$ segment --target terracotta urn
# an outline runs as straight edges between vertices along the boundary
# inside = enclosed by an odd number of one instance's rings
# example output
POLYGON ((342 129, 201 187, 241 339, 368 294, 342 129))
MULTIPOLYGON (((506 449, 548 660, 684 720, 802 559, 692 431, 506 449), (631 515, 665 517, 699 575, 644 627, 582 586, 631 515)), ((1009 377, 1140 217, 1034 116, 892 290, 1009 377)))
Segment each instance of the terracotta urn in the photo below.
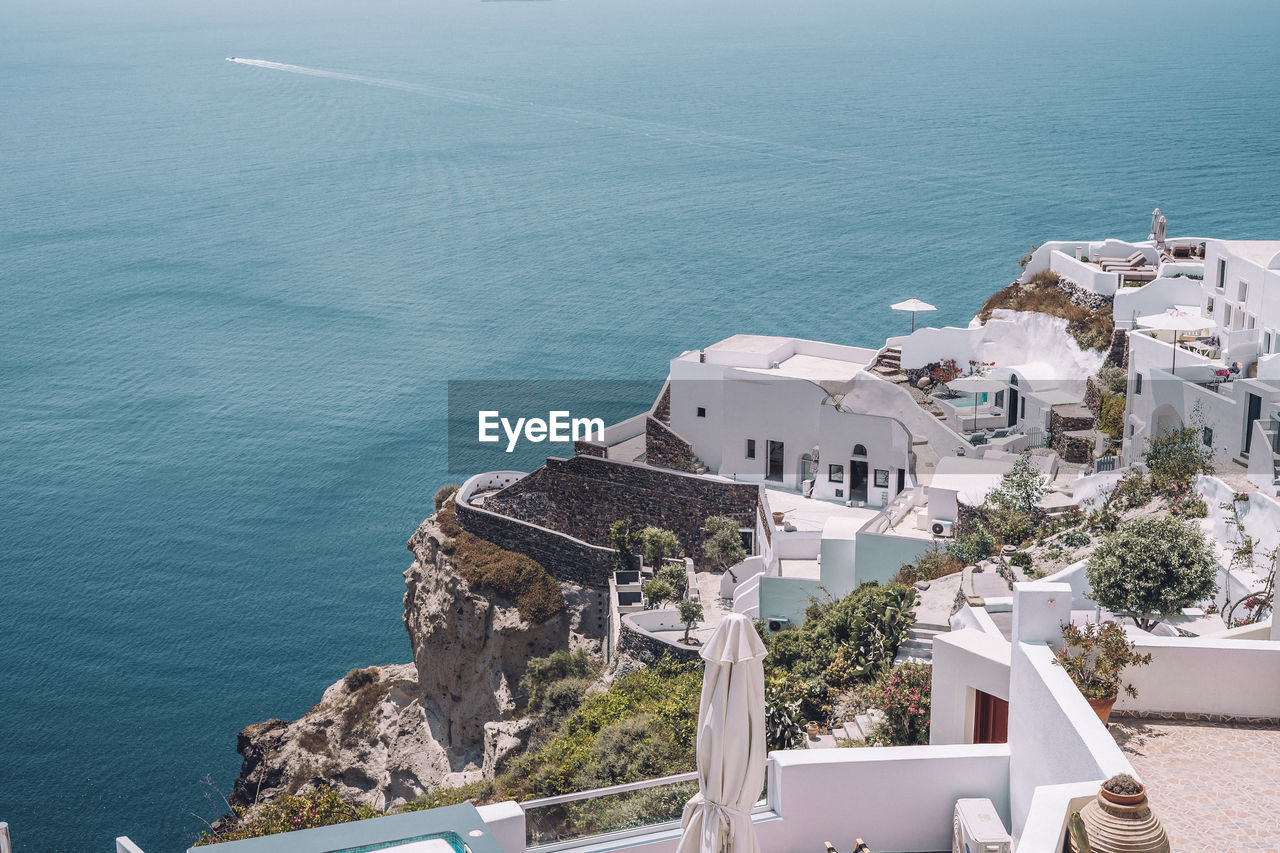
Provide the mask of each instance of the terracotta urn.
POLYGON ((809 722, 806 727, 807 735, 810 740, 817 740, 819 735, 819 728, 817 722, 809 722))
POLYGON ((1105 699, 1086 698, 1086 700, 1104 725, 1108 724, 1109 717, 1117 698, 1113 696, 1105 699))
MULTIPOLYGON (((1144 789, 1141 793, 1130 795, 1115 794, 1104 789, 1080 811, 1093 853, 1170 853, 1170 842, 1159 820, 1150 809, 1144 789)), ((1079 853, 1079 848, 1072 837, 1070 847, 1071 853, 1079 853)))
POLYGON ((785 512, 776 512, 776 511, 772 513, 772 517, 775 524, 781 524, 784 522, 785 512))

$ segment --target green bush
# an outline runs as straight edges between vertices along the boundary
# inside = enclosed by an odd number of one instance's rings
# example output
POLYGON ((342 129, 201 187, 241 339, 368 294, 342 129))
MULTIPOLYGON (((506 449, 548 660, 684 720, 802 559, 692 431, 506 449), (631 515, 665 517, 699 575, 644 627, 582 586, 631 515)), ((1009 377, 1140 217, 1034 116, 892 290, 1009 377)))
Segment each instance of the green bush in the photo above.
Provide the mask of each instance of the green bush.
POLYGON ((1201 442, 1201 429, 1194 426, 1185 426, 1158 435, 1151 439, 1144 454, 1144 459, 1148 468, 1153 488, 1162 493, 1166 493, 1180 486, 1189 486, 1198 473, 1213 474, 1212 451, 1201 442))
POLYGON ((664 566, 655 573, 654 580, 663 581, 670 585, 673 592, 673 598, 678 600, 685 597, 688 585, 688 579, 684 567, 672 564, 664 566))
POLYGON ((379 670, 375 667, 353 669, 346 674, 343 680, 345 688, 348 692, 355 692, 366 685, 373 683, 379 680, 379 670))
POLYGON ((495 788, 491 781, 480 781, 455 787, 438 787, 430 789, 422 796, 404 804, 395 810, 399 813, 421 811, 469 802, 481 802, 491 798, 495 788))
POLYGON ((663 579, 655 578, 645 582, 642 587, 642 591, 650 606, 657 607, 666 601, 676 600, 676 593, 670 583, 663 579))
POLYGON ((457 493, 459 486, 455 484, 446 484, 439 488, 435 494, 433 500, 434 509, 438 512, 444 505, 449 500, 457 493))
POLYGON ((1074 548, 1082 547, 1088 545, 1091 541, 1090 537, 1082 531, 1069 531, 1061 536, 1061 541, 1063 545, 1074 548))
POLYGON ((678 554, 680 549, 679 542, 674 532, 654 526, 648 526, 641 531, 640 536, 644 551, 644 557, 646 564, 656 568, 661 567, 664 559, 678 554))
POLYGON ((1123 438, 1124 420, 1126 405, 1126 396, 1122 393, 1116 393, 1102 392, 1100 406, 1099 429, 1112 439, 1118 441, 1123 438))
POLYGON ((996 542, 987 530, 980 524, 972 524, 965 532, 959 535, 949 548, 949 553, 964 564, 974 564, 984 559, 992 554, 996 547, 996 542))
POLYGON ((462 530, 457 521, 454 505, 446 505, 437 515, 437 523, 446 534, 453 537, 454 548, 449 560, 475 592, 496 594, 514 603, 522 618, 533 623, 542 623, 561 614, 564 608, 563 592, 560 585, 541 564, 526 555, 511 551, 462 530))
POLYGON ((886 745, 923 745, 929 742, 931 687, 931 667, 923 664, 907 663, 896 668, 886 676, 872 699, 873 704, 884 712, 886 718, 876 727, 875 738, 886 745))
POLYGON ((872 681, 890 665, 914 620, 911 612, 916 600, 915 591, 909 587, 894 585, 883 587, 867 583, 840 600, 810 603, 801 627, 766 635, 764 639, 770 653, 765 661, 766 672, 792 697, 799 701, 801 716, 807 720, 826 720, 831 711, 833 700, 842 692, 859 684, 872 681))
POLYGON ((380 814, 367 805, 358 805, 346 801, 335 791, 329 788, 320 788, 301 795, 285 795, 275 801, 250 810, 243 807, 233 807, 234 820, 216 833, 206 832, 195 842, 195 846, 254 838, 298 830, 326 826, 375 817, 380 814))
POLYGON ((783 750, 799 748, 803 741, 803 732, 800 722, 800 700, 788 694, 784 681, 773 680, 766 683, 766 741, 768 750, 783 750))
POLYGON ((544 711, 547 721, 552 724, 567 717, 579 708, 592 682, 591 678, 566 678, 554 682, 547 686, 540 707, 544 711))
POLYGON ((594 680, 599 674, 600 668, 583 649, 573 652, 561 649, 546 657, 529 659, 525 671, 519 682, 519 689, 528 696, 528 708, 532 711, 540 711, 549 687, 563 680, 594 680))
POLYGON ((1026 551, 1016 551, 1009 555, 1008 563, 1026 569, 1031 568, 1034 562, 1031 554, 1026 551))
POLYGON ((1180 613, 1182 609, 1211 596, 1216 590, 1217 563, 1197 523, 1170 516, 1143 516, 1122 524, 1097 547, 1090 556, 1086 571, 1094 600, 1117 615, 1131 617, 1143 630, 1149 630, 1163 618, 1180 613))
POLYGON ((610 537, 612 546, 615 551, 615 564, 617 569, 623 571, 636 569, 635 553, 643 544, 641 533, 630 519, 624 519, 613 522, 610 526, 610 537))
POLYGON ((916 556, 914 562, 903 565, 893 577, 893 583, 905 585, 910 585, 920 581, 929 581, 962 571, 965 564, 953 555, 946 546, 934 540, 926 550, 916 556))
POLYGON ((1101 388, 1113 394, 1122 396, 1126 394, 1128 381, 1127 370, 1118 366, 1110 365, 1102 368, 1097 375, 1101 388))

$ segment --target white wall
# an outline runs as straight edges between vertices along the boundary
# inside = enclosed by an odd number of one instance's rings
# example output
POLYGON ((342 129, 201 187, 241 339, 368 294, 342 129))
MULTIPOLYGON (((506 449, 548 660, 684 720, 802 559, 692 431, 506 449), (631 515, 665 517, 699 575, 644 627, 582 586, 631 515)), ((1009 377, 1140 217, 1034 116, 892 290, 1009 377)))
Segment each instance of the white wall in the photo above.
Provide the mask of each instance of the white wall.
POLYGON ((1050 269, 1087 290, 1105 296, 1109 296, 1117 292, 1119 277, 1115 272, 1108 272, 1091 264, 1083 263, 1060 251, 1052 251, 1050 255, 1050 269))
POLYGON ((1134 638, 1138 652, 1152 654, 1151 665, 1127 670, 1124 677, 1139 691, 1135 699, 1121 693, 1116 705, 1117 710, 1244 716, 1280 717, 1280 643, 1264 640, 1238 640, 1215 638, 1162 637, 1149 635, 1134 638))
POLYGON ((477 812, 505 853, 524 853, 526 841, 526 830, 525 813, 518 803, 507 801, 477 807, 477 812))
POLYGON ((960 630, 934 636, 933 645, 930 720, 930 744, 972 743, 974 719, 975 691, 979 690, 1007 701, 1009 696, 1010 645, 1003 637, 974 630, 960 630))
POLYGON ((1132 321, 1136 317, 1160 313, 1176 305, 1203 305, 1202 281, 1183 277, 1159 278, 1140 287, 1120 288, 1115 295, 1113 305, 1113 317, 1117 325, 1124 328, 1132 328, 1132 321))

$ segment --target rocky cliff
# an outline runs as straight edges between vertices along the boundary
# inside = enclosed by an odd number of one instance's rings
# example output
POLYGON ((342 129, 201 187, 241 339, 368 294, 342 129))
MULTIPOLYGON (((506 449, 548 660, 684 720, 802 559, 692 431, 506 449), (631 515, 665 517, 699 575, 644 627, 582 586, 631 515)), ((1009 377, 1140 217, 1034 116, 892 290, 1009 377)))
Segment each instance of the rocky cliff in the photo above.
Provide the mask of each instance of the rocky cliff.
POLYGON ((414 662, 354 671, 327 689, 320 702, 295 722, 273 719, 247 727, 240 734, 237 748, 244 760, 230 802, 243 807, 326 783, 347 798, 379 808, 393 807, 439 785, 458 785, 494 776, 505 756, 522 747, 526 725, 519 717, 518 684, 528 661, 561 648, 600 648, 601 607, 607 607, 607 596, 599 589, 561 582, 565 605, 561 612, 537 624, 524 620, 512 601, 473 589, 450 553, 447 538, 433 515, 408 540, 415 559, 405 574, 404 619, 414 662))

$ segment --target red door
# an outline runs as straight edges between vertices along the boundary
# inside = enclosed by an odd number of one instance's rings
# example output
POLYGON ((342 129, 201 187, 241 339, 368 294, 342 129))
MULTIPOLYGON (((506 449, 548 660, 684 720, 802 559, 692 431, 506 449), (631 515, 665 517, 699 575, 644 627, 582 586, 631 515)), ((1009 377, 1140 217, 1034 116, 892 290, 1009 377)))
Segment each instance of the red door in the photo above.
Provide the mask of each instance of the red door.
POLYGON ((976 691, 973 739, 974 744, 1006 743, 1008 728, 1008 705, 1007 701, 981 691, 976 691))

